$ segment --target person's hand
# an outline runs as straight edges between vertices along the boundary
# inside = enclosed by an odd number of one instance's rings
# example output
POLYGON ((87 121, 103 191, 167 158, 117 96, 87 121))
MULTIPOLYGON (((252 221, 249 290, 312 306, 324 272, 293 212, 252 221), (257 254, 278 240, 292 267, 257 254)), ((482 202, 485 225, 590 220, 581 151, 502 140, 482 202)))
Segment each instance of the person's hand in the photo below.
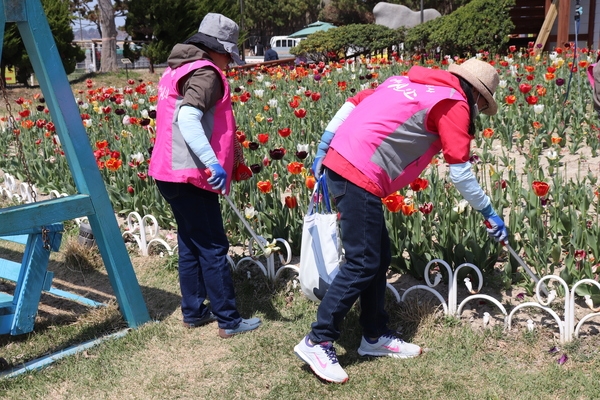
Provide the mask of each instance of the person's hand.
POLYGON ((318 180, 321 175, 322 169, 323 156, 316 156, 312 166, 311 169, 316 180, 318 180))
POLYGON ((503 243, 508 237, 509 233, 502 218, 495 214, 486 219, 485 224, 489 235, 498 242, 503 243))
POLYGON ((216 163, 208 167, 210 171, 210 176, 207 181, 212 187, 215 190, 221 191, 222 194, 225 194, 225 189, 227 178, 227 174, 220 164, 216 163))

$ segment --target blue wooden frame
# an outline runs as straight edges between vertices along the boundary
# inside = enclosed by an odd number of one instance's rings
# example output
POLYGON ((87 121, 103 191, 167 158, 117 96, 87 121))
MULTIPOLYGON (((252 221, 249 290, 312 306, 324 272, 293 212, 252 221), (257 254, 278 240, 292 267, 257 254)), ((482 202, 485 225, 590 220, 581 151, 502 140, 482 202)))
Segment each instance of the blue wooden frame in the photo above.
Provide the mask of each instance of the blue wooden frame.
MULTIPOLYGON (((149 321, 150 319, 132 264, 124 244, 108 194, 96 163, 88 137, 80 117, 80 113, 71 88, 40 0, 0 0, 0 38, 4 37, 5 26, 7 22, 16 22, 18 28, 50 112, 78 192, 71 196, 0 209, 0 236, 13 235, 16 227, 34 228, 83 216, 87 216, 103 260, 121 312, 130 327, 135 328, 149 321)), ((0 39, 0 55, 4 44, 0 39)))

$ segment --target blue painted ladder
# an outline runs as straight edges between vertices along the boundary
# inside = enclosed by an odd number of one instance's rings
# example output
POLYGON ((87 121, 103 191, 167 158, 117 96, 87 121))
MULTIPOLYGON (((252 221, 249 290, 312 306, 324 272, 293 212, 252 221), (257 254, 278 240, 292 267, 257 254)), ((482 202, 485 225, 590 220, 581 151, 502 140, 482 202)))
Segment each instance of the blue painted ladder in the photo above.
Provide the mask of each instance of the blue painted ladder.
MULTIPOLYGON (((5 26, 8 21, 16 23, 52 117, 78 193, 70 196, 0 209, 0 236, 13 235, 16 228, 35 231, 54 224, 86 215, 91 226, 121 312, 130 327, 134 328, 149 321, 149 315, 130 259, 126 249, 103 181, 99 171, 73 94, 40 0, 0 0, 0 38, 4 37, 5 26)), ((46 268, 36 265, 40 260, 33 260, 29 267, 37 271, 46 268)), ((0 54, 4 42, 0 39, 0 54)))

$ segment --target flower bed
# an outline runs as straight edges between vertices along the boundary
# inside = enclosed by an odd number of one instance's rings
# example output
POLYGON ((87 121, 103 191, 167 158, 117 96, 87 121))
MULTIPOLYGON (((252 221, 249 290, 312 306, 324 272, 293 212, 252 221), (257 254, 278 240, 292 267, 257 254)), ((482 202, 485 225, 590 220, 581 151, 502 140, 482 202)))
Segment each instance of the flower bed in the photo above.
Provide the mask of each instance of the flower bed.
MULTIPOLYGON (((502 211, 512 232, 510 243, 541 276, 559 271, 567 283, 584 278, 596 279, 600 252, 600 225, 598 219, 598 129, 585 69, 596 56, 585 49, 578 50, 576 59, 569 48, 534 58, 526 51, 494 56, 479 54, 497 68, 502 79, 496 95, 501 108, 496 116, 479 118, 472 161, 480 182, 492 199, 496 209, 502 211)), ((232 100, 238 126, 237 137, 243 145, 247 162, 255 175, 249 180, 234 184, 232 198, 257 232, 269 239, 284 238, 296 254, 299 248, 302 219, 314 182, 310 169, 320 136, 329 120, 347 98, 362 89, 375 87, 390 75, 405 74, 413 63, 442 69, 462 59, 425 60, 418 57, 402 60, 395 56, 315 65, 258 67, 227 72, 232 91, 232 100)), ((115 210, 124 215, 134 210, 141 215, 153 214, 164 229, 175 226, 170 211, 147 174, 149 158, 155 135, 156 83, 131 80, 109 87, 87 80, 85 88, 75 91, 83 122, 115 210)), ((440 258, 455 266, 469 261, 486 271, 497 263, 501 248, 488 238, 480 215, 472 211, 448 180, 443 159, 436 156, 421 177, 404 190, 382 199, 393 246, 393 268, 421 277, 428 260, 440 258)), ((61 146, 42 96, 38 94, 32 98, 20 98, 12 106, 19 125, 18 132, 34 182, 42 191, 75 192, 61 146)), ((13 137, 6 131, 0 140, 0 168, 22 178, 22 167, 15 156, 13 137)), ((250 236, 227 204, 222 204, 227 231, 233 244, 245 242, 250 236)), ((518 264, 505 258, 505 286, 520 280, 531 293, 533 286, 526 276, 513 274, 518 264)))

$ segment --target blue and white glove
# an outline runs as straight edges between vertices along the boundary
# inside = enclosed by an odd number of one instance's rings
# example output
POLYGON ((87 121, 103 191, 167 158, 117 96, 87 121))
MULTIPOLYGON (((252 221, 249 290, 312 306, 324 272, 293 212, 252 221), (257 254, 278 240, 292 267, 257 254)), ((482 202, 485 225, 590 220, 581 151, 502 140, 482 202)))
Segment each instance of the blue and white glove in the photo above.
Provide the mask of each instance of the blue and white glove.
POLYGON ((329 145, 332 139, 333 139, 334 133, 326 130, 323 134, 320 141, 311 170, 316 180, 318 180, 321 175, 322 171, 322 163, 325 156, 329 148, 329 145))
POLYGON ((210 169, 211 175, 206 181, 211 185, 214 190, 219 190, 223 194, 225 194, 225 189, 227 178, 227 174, 218 162, 207 167, 210 169))
POLYGON ((501 243, 505 241, 508 237, 509 233, 502 218, 499 217, 490 204, 482 210, 480 210, 485 219, 485 223, 487 230, 488 234, 496 241, 501 243))

